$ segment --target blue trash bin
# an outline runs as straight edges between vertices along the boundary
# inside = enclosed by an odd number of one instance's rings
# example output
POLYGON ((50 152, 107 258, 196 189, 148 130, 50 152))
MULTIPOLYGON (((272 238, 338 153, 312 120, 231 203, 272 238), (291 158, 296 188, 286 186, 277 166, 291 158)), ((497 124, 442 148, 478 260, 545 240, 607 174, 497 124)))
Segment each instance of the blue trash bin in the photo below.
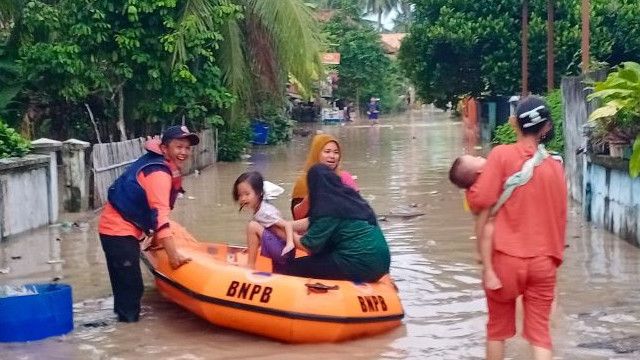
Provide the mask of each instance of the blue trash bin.
POLYGON ((269 126, 265 123, 260 121, 256 121, 251 123, 252 137, 252 144, 266 145, 268 142, 268 136, 269 126))
POLYGON ((73 329, 72 290, 70 286, 65 284, 27 284, 25 287, 38 293, 29 295, 13 296, 0 298, 0 342, 18 342, 38 340, 51 336, 66 334, 73 329))

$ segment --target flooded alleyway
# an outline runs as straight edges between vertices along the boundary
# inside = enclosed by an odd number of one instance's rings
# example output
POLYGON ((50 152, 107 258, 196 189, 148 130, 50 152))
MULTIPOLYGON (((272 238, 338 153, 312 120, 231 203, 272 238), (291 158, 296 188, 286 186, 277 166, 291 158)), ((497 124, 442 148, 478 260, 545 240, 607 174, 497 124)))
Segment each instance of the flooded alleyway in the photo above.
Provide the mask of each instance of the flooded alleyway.
MULTIPOLYGON (((380 336, 338 344, 289 345, 213 326, 162 298, 155 289, 148 272, 144 270, 146 283, 142 319, 138 324, 115 323, 104 256, 97 236, 95 215, 45 228, 12 238, 0 245, 0 268, 9 268, 9 274, 0 274, 0 284, 50 280, 56 276, 74 287, 75 330, 69 335, 26 344, 0 344, 0 359, 295 359, 304 358, 343 359, 482 359, 484 352, 486 306, 481 288, 479 267, 475 263, 471 216, 463 210, 461 193, 448 182, 447 173, 452 160, 461 153, 461 125, 442 113, 423 111, 383 120, 381 125, 318 126, 339 139, 343 147, 343 167, 358 177, 361 192, 380 216, 408 208, 422 212, 423 216, 406 219, 389 216, 381 223, 392 252, 391 272, 399 288, 406 315, 400 328, 380 336)), ((578 207, 572 207, 568 224, 566 258, 560 272, 558 308, 551 321, 557 359, 640 359, 640 250, 613 236, 582 222, 578 207)), ((187 195, 179 201, 173 217, 186 226, 198 239, 243 244, 247 215, 239 212, 231 197, 231 187, 236 177, 248 168, 261 171, 267 179, 287 189, 274 203, 284 214, 288 214, 290 190, 304 160, 311 137, 296 137, 292 143, 276 147, 254 147, 251 158, 239 163, 220 163, 186 179, 187 195)), ((507 344, 510 359, 529 359, 526 343, 518 337, 507 344)))

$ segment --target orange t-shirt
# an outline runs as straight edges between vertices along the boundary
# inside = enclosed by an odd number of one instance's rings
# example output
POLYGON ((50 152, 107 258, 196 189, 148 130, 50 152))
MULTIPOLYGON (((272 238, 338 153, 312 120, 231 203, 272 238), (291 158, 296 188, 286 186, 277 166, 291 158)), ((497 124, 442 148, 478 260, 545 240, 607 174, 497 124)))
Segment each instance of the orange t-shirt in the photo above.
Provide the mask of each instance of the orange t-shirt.
MULTIPOLYGON (((172 185, 172 176, 166 172, 160 171, 154 171, 145 176, 144 172, 140 171, 137 177, 139 183, 146 193, 149 206, 158 210, 157 218, 158 228, 162 228, 155 235, 156 238, 161 239, 171 235, 170 228, 165 224, 169 224, 170 202, 170 197, 172 185)), ((107 202, 101 215, 98 227, 99 234, 115 236, 133 236, 139 239, 143 238, 144 232, 128 221, 123 218, 111 204, 107 202)))
MULTIPOLYGON (((563 169, 560 162, 549 157, 534 169, 534 174, 530 181, 514 190, 511 196, 496 214, 493 246, 494 250, 513 256, 525 258, 539 256, 551 256, 561 262, 563 257, 567 216, 567 192, 563 169)), ((481 174, 468 193, 469 206, 474 209, 485 209, 494 205, 503 191, 503 185, 508 177, 521 170, 523 163, 533 156, 537 148, 535 142, 525 139, 514 144, 497 146, 491 151, 481 174)))

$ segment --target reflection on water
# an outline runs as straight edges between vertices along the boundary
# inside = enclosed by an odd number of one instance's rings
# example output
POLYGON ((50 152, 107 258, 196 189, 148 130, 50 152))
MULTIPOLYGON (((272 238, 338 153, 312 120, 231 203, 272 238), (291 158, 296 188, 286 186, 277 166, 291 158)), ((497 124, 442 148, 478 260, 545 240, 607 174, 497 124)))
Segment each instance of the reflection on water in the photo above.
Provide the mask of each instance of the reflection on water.
MULTIPOLYGON (((425 215, 407 219, 388 217, 381 224, 392 250, 392 273, 398 284, 406 314, 404 326, 384 335, 340 344, 288 345, 210 325, 162 298, 153 287, 149 275, 145 272, 147 286, 143 302, 143 320, 135 324, 115 323, 112 313, 112 302, 103 254, 95 231, 96 217, 89 213, 84 221, 41 229, 12 239, 0 245, 0 268, 10 268, 9 274, 0 274, 1 283, 22 283, 28 281, 46 281, 57 276, 73 286, 76 330, 69 335, 28 344, 0 344, 0 359, 296 359, 313 355, 329 359, 372 358, 407 359, 481 359, 484 353, 485 299, 480 287, 479 270, 473 259, 472 227, 470 216, 462 210, 461 194, 447 182, 447 171, 452 160, 462 152, 461 127, 445 115, 433 112, 415 112, 374 127, 366 125, 326 126, 322 129, 337 136, 343 142, 344 168, 357 176, 363 194, 379 214, 388 214, 392 209, 409 208, 425 215)), ((558 309, 552 320, 558 359, 640 359, 640 353, 615 354, 625 348, 614 340, 631 342, 639 334, 640 306, 640 251, 609 234, 582 224, 578 214, 571 214, 566 259, 560 273, 558 309)), ((287 193, 273 202, 286 214, 289 207, 288 195, 303 163, 310 137, 296 137, 291 144, 277 147, 255 147, 249 159, 236 163, 220 163, 186 179, 187 196, 180 200, 174 213, 176 218, 201 239, 242 244, 248 214, 239 212, 231 197, 231 188, 236 176, 250 168, 261 171, 267 179, 287 189, 287 193)), ((508 344, 508 355, 513 359, 529 359, 525 342, 517 338, 508 344)))

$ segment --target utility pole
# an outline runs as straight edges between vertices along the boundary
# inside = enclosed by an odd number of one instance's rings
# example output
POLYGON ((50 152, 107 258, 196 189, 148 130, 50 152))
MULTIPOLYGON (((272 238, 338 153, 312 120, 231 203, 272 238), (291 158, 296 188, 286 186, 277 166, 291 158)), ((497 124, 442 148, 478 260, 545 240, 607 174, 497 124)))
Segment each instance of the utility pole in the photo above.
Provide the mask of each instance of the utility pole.
POLYGON ((522 87, 521 94, 523 97, 528 95, 528 0, 523 0, 522 7, 522 47, 521 51, 522 59, 521 58, 522 87))
POLYGON ((582 61, 581 65, 583 74, 587 73, 589 69, 590 55, 590 48, 589 50, 590 42, 590 0, 581 0, 581 21, 582 25, 581 34, 581 47, 582 61))
POLYGON ((554 63, 555 59, 554 52, 554 0, 547 0, 547 91, 550 92, 554 89, 554 63))

